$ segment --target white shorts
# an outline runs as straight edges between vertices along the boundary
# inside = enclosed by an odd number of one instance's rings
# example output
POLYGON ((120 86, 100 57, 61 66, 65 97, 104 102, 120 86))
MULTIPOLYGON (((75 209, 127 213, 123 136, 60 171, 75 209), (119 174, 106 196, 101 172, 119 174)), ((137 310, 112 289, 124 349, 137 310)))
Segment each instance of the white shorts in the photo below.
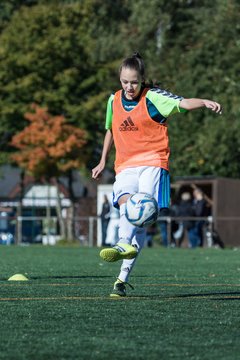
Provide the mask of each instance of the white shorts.
POLYGON ((116 175, 115 182, 113 186, 113 205, 118 208, 118 201, 120 197, 126 194, 133 194, 138 192, 142 192, 147 193, 154 197, 158 204, 159 208, 168 208, 170 200, 170 183, 169 172, 166 170, 158 167, 146 166, 141 166, 139 167, 134 167, 125 169, 116 175))

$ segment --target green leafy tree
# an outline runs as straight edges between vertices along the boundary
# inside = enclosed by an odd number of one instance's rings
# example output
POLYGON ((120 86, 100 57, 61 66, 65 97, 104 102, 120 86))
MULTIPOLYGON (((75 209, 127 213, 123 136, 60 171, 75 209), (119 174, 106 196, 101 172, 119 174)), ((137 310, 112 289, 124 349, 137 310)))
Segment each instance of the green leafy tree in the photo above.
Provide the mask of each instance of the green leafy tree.
POLYGON ((5 1, 4 0, 0 2, 0 32, 4 29, 9 21, 10 21, 12 16, 15 11, 19 10, 21 6, 31 6, 35 4, 37 4, 38 0, 11 0, 5 1))
POLYGON ((240 87, 238 80, 240 61, 240 27, 239 23, 240 5, 238 1, 232 0, 227 2, 223 0, 211 2, 205 0, 199 1, 174 1, 150 0, 145 12, 141 11, 145 1, 131 2, 132 11, 129 23, 130 28, 136 29, 129 41, 130 48, 139 48, 146 60, 149 78, 159 82, 162 87, 185 97, 193 97, 212 98, 221 103, 223 107, 223 115, 219 117, 206 110, 191 112, 186 115, 177 116, 169 120, 170 143, 172 151, 171 162, 171 167, 173 175, 201 175, 212 174, 221 176, 240 177, 240 168, 239 159, 240 155, 239 136, 240 128, 239 124, 240 112, 237 99, 240 87))
POLYGON ((87 131, 88 142, 86 162, 89 169, 97 163, 102 145, 106 101, 110 92, 119 88, 117 68, 121 59, 137 50, 144 56, 148 71, 148 78, 160 83, 160 86, 185 97, 201 97, 212 98, 222 103, 224 110, 221 118, 205 110, 193 112, 169 120, 172 154, 171 167, 174 175, 197 175, 212 174, 224 176, 239 177, 240 172, 239 157, 239 108, 238 103, 239 81, 240 35, 239 23, 240 7, 238 0, 195 1, 179 0, 168 1, 162 0, 136 1, 123 0, 107 1, 93 0, 73 1, 8 1, 10 5, 2 8, 6 20, 0 34, 0 110, 1 162, 12 148, 7 147, 8 140, 14 134, 22 130, 26 124, 23 114, 27 111, 28 104, 34 102, 48 107, 52 114, 64 114, 71 123, 87 131))
POLYGON ((206 1, 197 2, 187 11, 187 28, 189 36, 184 38, 181 34, 181 30, 185 23, 186 12, 180 11, 178 24, 176 22, 169 39, 175 37, 177 45, 170 48, 169 56, 173 56, 175 51, 178 58, 175 68, 171 64, 170 71, 177 80, 177 89, 181 89, 182 93, 187 97, 194 97, 213 98, 221 103, 223 107, 223 114, 220 118, 206 110, 189 113, 186 118, 171 122, 170 129, 173 136, 172 146, 174 161, 173 166, 174 172, 178 175, 188 174, 197 175, 213 174, 219 176, 240 177, 240 167, 238 159, 240 155, 239 138, 239 118, 240 112, 236 102, 240 87, 236 79, 239 71, 240 45, 239 41, 240 29, 238 22, 240 7, 236 1, 227 2, 220 0, 210 4, 206 1))
MULTIPOLYGON (((1 45, 0 52, 0 103, 1 113, 0 134, 10 136, 22 130, 26 123, 23 115, 28 109, 28 104, 34 102, 48 107, 52 114, 64 114, 71 123, 86 130, 88 135, 88 159, 87 164, 90 168, 101 139, 99 135, 104 132, 105 103, 110 92, 109 79, 115 71, 114 59, 107 57, 115 49, 119 48, 119 41, 114 42, 114 33, 119 34, 117 22, 120 18, 116 8, 112 9, 112 4, 86 0, 79 2, 69 2, 65 1, 48 3, 43 1, 34 6, 28 7, 23 6, 13 13, 11 19, 0 36, 1 45), (113 22, 115 26, 111 29, 113 22)), ((5 152, 11 151, 5 143, 5 152)), ((119 15, 124 16, 124 12, 122 9, 119 15)), ((115 2, 120 5, 120 0, 115 2)))

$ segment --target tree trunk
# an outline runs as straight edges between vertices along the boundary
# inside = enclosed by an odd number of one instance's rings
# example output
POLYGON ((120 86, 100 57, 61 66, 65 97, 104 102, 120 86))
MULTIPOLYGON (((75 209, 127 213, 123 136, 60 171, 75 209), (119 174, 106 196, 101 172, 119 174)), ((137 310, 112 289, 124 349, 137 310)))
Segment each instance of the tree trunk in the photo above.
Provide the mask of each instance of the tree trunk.
POLYGON ((60 235, 62 239, 66 239, 67 238, 66 225, 65 221, 63 217, 62 211, 61 200, 60 194, 59 183, 58 179, 57 178, 55 182, 57 190, 57 195, 56 210, 59 223, 60 229, 60 235))
POLYGON ((73 204, 71 201, 71 204, 68 210, 67 215, 67 238, 69 241, 73 241, 74 239, 74 233, 73 222, 74 224, 73 217, 74 217, 73 212, 73 204))

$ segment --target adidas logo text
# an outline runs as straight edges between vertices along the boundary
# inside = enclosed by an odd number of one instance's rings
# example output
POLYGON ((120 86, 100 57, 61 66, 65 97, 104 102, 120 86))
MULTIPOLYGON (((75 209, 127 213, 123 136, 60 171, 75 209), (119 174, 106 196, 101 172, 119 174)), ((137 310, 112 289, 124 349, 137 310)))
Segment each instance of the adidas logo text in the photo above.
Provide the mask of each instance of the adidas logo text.
POLYGON ((120 131, 138 131, 138 127, 136 126, 135 125, 130 116, 126 119, 126 121, 125 119, 119 128, 120 131))

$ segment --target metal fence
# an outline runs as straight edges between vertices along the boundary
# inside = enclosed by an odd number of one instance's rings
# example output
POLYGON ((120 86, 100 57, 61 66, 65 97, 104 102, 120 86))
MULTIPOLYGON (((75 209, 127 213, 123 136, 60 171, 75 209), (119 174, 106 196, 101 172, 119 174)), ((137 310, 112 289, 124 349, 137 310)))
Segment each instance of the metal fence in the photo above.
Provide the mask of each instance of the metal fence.
POLYGON ((59 223, 57 217, 24 216, 12 217, 0 216, 0 244, 34 244, 55 245, 60 240, 69 241, 73 240, 78 241, 82 245, 91 247, 97 245, 97 225, 98 217, 90 216, 92 217, 77 217, 73 219, 64 218, 67 236, 61 240, 59 223), (4 226, 1 226, 1 219, 4 224, 4 226), (69 231, 70 227, 72 231, 69 231))
MULTIPOLYGON (((57 217, 38 217, 34 216, 20 217, 5 217, 0 216, 0 244, 35 244, 54 245, 60 240, 61 240, 58 221, 57 217)), ((73 219, 65 219, 66 224, 66 228, 72 227, 74 240, 80 243, 80 245, 92 247, 101 245, 101 227, 100 218, 96 216, 91 216, 89 217, 77 217, 73 219)), ((214 244, 216 236, 216 232, 214 226, 216 219, 211 216, 207 217, 159 217, 158 221, 165 221, 167 225, 168 238, 171 239, 173 231, 173 224, 180 224, 186 221, 203 221, 205 225, 204 230, 205 246, 212 247, 214 244)), ((225 222, 228 221, 240 222, 240 217, 222 217, 217 219, 225 222)), ((65 241, 70 241, 73 239, 66 237, 65 241)))

